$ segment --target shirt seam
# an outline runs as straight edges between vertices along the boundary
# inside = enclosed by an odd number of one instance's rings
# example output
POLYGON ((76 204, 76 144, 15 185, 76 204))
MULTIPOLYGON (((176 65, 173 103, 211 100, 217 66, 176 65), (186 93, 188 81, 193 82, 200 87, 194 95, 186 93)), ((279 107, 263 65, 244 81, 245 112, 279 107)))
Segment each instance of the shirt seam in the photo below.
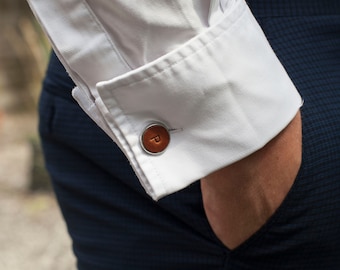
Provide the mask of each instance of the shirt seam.
POLYGON ((121 54, 110 37, 105 28, 99 20, 96 15, 93 11, 90 5, 87 1, 88 0, 84 0, 82 1, 89 14, 92 18, 95 23, 99 29, 100 30, 99 32, 104 34, 104 35, 106 39, 109 43, 114 52, 116 52, 119 57, 122 61, 124 63, 125 67, 131 70, 133 69, 128 63, 127 61, 121 54))
MULTIPOLYGON (((196 54, 206 48, 226 33, 226 31, 221 31, 221 33, 220 33, 215 36, 211 40, 204 44, 196 50, 192 48, 192 44, 187 44, 188 47, 191 47, 191 52, 183 57, 179 60, 173 63, 171 63, 161 70, 157 71, 153 74, 149 76, 138 79, 131 82, 123 83, 118 83, 117 87, 122 87, 131 86, 138 83, 151 79, 163 73, 177 65, 181 63, 190 57, 196 54)), ((246 8, 244 8, 244 9, 238 18, 228 27, 228 31, 234 27, 237 23, 239 21, 245 16, 246 8)), ((180 54, 181 49, 180 49, 175 52, 174 51, 174 55, 180 55, 181 53, 180 54)), ((159 63, 156 63, 152 65, 151 64, 150 68, 159 66, 159 63)), ((139 72, 144 72, 149 68, 145 68, 139 72)), ((137 75, 138 73, 134 74, 132 74, 131 77, 137 75)), ((160 62, 166 61, 168 59, 165 59, 160 62)), ((206 31, 203 35, 208 33, 206 31)), ((198 37, 198 39, 194 41, 196 41, 200 40, 198 37)), ((221 27, 221 25, 218 26, 221 27)), ((126 78, 122 79, 123 80, 126 78)))

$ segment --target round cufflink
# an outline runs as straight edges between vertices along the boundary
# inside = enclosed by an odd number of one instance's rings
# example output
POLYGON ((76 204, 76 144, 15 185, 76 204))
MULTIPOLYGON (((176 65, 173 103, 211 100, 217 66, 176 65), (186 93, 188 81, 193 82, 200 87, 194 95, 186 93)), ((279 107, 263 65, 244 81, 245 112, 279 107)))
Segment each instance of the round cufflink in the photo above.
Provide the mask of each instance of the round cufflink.
POLYGON ((140 138, 141 144, 141 146, 146 153, 153 155, 158 155, 164 152, 170 142, 170 135, 168 129, 163 125, 159 123, 155 123, 148 125, 144 130, 140 138))

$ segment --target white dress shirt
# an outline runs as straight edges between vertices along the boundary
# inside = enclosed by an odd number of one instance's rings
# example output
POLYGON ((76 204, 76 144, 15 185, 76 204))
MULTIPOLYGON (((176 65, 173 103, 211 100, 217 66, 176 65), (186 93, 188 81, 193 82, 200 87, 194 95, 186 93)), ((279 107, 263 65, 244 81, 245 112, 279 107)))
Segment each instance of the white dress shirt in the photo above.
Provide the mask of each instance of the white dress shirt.
POLYGON ((301 99, 293 84, 275 55, 244 0, 171 0, 163 1, 145 0, 141 1, 123 0, 28 0, 32 9, 49 37, 55 51, 77 86, 73 91, 73 96, 88 115, 116 142, 127 157, 146 192, 155 200, 181 189, 214 171, 238 161, 259 149, 280 132, 293 118, 301 105, 301 99), (155 124, 166 127, 171 142, 159 153, 150 153, 144 143, 142 134, 148 126, 155 124))

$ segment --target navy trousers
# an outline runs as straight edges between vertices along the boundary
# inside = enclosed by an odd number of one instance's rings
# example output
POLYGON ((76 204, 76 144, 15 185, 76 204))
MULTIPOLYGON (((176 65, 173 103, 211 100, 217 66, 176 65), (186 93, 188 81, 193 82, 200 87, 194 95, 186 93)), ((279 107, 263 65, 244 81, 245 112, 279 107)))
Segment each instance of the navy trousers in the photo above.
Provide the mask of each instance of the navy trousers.
POLYGON ((82 270, 146 269, 150 270, 245 269, 316 269, 325 270, 340 269, 340 0, 248 0, 249 4, 273 47, 305 101, 302 111, 303 131, 303 159, 301 168, 293 186, 283 203, 265 225, 236 249, 230 250, 222 245, 211 230, 203 209, 199 182, 181 191, 154 202, 146 195, 124 156, 113 142, 88 118, 71 97, 72 82, 53 53, 44 83, 40 103, 40 131, 48 170, 52 176, 54 188, 73 243, 73 248, 78 260, 78 268, 82 270))

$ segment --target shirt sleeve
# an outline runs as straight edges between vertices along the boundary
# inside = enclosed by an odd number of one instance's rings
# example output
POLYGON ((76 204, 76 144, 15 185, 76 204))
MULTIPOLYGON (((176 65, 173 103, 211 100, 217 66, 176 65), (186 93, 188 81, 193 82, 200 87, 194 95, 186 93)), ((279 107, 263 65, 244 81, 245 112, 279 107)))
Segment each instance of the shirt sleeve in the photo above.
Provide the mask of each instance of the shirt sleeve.
POLYGON ((263 33, 244 0, 216 1, 185 1, 181 0, 163 1, 118 1, 91 0, 87 1, 73 0, 29 0, 31 7, 50 39, 54 49, 77 86, 73 91, 73 95, 85 112, 116 142, 127 157, 146 192, 155 200, 184 188, 192 183, 214 171, 236 162, 261 148, 287 126, 301 106, 301 98, 287 74, 275 55, 263 33))

